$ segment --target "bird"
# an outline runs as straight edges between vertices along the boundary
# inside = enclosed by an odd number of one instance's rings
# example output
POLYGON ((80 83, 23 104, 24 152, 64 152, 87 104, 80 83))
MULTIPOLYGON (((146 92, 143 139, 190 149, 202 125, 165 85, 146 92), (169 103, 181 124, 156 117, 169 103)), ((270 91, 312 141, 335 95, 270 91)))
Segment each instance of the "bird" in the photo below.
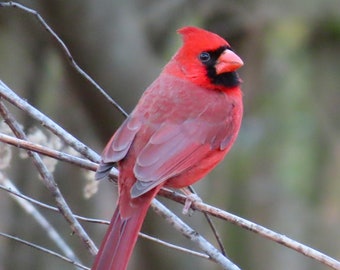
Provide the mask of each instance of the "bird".
POLYGON ((242 81, 236 71, 244 64, 242 60, 234 51, 226 40, 214 33, 195 26, 186 26, 176 31, 181 35, 182 45, 162 70, 160 74, 144 92, 132 112, 113 135, 102 152, 101 159, 94 178, 99 179, 107 177, 116 163, 119 171, 118 184, 118 197, 117 206, 93 264, 92 270, 123 270, 127 268, 143 222, 152 200, 162 187, 181 189, 193 184, 209 173, 226 155, 236 140, 240 129, 243 113, 242 92, 240 86, 242 81))

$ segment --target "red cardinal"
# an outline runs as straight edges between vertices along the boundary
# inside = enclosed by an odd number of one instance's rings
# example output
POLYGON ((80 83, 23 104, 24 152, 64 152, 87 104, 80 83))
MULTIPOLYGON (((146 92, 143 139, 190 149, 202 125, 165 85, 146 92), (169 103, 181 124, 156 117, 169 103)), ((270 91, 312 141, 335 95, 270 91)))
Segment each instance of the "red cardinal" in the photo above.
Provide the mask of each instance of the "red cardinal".
POLYGON ((174 188, 182 188, 192 184, 201 179, 215 167, 225 156, 233 144, 239 132, 243 112, 242 95, 240 88, 241 81, 235 71, 243 65, 242 60, 234 53, 227 41, 215 34, 199 28, 188 26, 177 31, 182 35, 183 45, 164 68, 160 75, 146 90, 133 111, 109 141, 102 154, 102 160, 96 174, 96 179, 100 179, 108 175, 114 163, 118 162, 119 176, 119 195, 118 204, 110 224, 95 260, 92 270, 122 270, 126 268, 147 211, 152 200, 163 186, 174 188))

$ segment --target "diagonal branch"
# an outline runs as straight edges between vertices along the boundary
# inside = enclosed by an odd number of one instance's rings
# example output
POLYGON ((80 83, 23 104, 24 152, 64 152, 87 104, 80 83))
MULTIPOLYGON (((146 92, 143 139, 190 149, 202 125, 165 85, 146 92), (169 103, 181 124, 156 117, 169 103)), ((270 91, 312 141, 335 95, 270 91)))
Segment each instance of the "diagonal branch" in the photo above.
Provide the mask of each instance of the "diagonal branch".
POLYGON ((17 188, 12 182, 11 180, 7 178, 4 174, 0 172, 0 189, 7 191, 16 202, 28 213, 33 217, 33 218, 46 233, 48 236, 65 255, 66 256, 74 261, 80 262, 79 258, 75 254, 68 244, 64 241, 58 232, 53 226, 42 214, 33 204, 31 201, 22 198, 19 194, 21 194, 17 188))
POLYGON ((60 126, 48 117, 31 105, 26 101, 20 97, 13 91, 4 83, 0 79, 0 97, 1 97, 20 109, 39 122, 53 133, 78 152, 90 160, 98 162, 100 159, 99 155, 94 151, 71 135, 71 134, 67 132, 60 126))
MULTIPOLYGON (((0 185, 0 189, 5 191, 11 194, 13 198, 16 198, 16 201, 26 209, 29 208, 29 212, 38 211, 35 209, 32 210, 32 205, 34 204, 40 207, 56 212, 60 213, 60 210, 57 208, 40 202, 19 192, 12 184, 8 184, 5 178, 3 182, 0 173, 0 184, 2 181, 4 185, 0 185), (23 203, 27 201, 27 204, 23 203)), ((212 259, 208 255, 184 248, 159 239, 140 232, 139 235, 141 237, 157 243, 179 251, 196 256, 207 259, 212 259)), ((109 221, 94 219, 92 219, 77 215, 73 216, 79 220, 94 223, 104 224, 109 225, 109 221)), ((64 254, 70 258, 76 260, 68 254, 64 254)), ((49 235, 51 229, 49 227, 49 235)), ((64 248, 60 249, 64 251, 64 248)))
MULTIPOLYGON (((88 160, 81 158, 59 151, 41 145, 25 140, 19 139, 15 137, 4 134, 0 132, 0 141, 7 144, 24 149, 33 151, 40 154, 59 160, 64 161, 88 170, 95 171, 98 165, 98 164, 88 160)), ((118 170, 115 176, 118 177, 118 170)), ((112 175, 115 171, 113 171, 112 175)))
MULTIPOLYGON (((238 226, 258 234, 263 237, 282 245, 294 250, 304 255, 328 266, 336 270, 340 270, 340 262, 331 257, 324 254, 312 248, 302 244, 284 235, 280 234, 262 226, 230 213, 210 205, 206 204, 202 202, 193 202, 192 209, 200 211, 209 214, 218 218, 220 218, 238 226)), ((160 194, 183 204, 185 203, 186 197, 176 192, 165 192, 161 189, 160 194)))
POLYGON ((32 243, 17 237, 7 234, 0 232, 0 236, 8 238, 26 245, 30 247, 34 248, 41 251, 59 258, 78 267, 79 268, 87 270, 90 270, 90 268, 84 266, 77 262, 59 254, 50 250, 32 243))
MULTIPOLYGON (((218 245, 220 249, 222 254, 225 256, 227 256, 227 254, 220 235, 214 223, 208 213, 203 213, 214 235, 218 245)), ((197 194, 193 187, 191 186, 188 187, 188 188, 192 193, 197 195, 197 194)))
POLYGON ((201 235, 186 224, 184 222, 157 200, 154 199, 151 206, 155 212, 161 216, 170 224, 177 230, 180 232, 201 248, 203 252, 210 256, 211 259, 223 267, 223 269, 232 270, 240 270, 240 268, 231 261, 212 245, 204 238, 201 235))
MULTIPOLYGON (((63 196, 56 183, 52 174, 50 173, 38 154, 32 151, 27 150, 27 154, 32 158, 33 162, 37 169, 41 177, 44 184, 51 193, 55 200, 58 207, 65 218, 69 223, 74 233, 79 236, 84 243, 88 250, 93 254, 97 254, 97 249, 95 245, 77 220, 74 218, 71 210, 68 206, 63 196)), ((11 129, 16 136, 22 139, 27 140, 26 136, 19 124, 9 112, 5 105, 0 96, 0 113, 4 119, 7 124, 11 129)))
POLYGON ((77 63, 74 59, 69 49, 62 40, 53 30, 46 22, 43 18, 37 11, 27 7, 19 3, 14 2, 10 1, 8 2, 0 2, 0 7, 5 7, 3 8, 10 7, 19 9, 27 13, 33 15, 42 26, 54 39, 63 52, 73 68, 83 77, 99 91, 113 106, 115 106, 126 118, 128 115, 120 105, 116 102, 100 87, 98 83, 91 78, 77 63))

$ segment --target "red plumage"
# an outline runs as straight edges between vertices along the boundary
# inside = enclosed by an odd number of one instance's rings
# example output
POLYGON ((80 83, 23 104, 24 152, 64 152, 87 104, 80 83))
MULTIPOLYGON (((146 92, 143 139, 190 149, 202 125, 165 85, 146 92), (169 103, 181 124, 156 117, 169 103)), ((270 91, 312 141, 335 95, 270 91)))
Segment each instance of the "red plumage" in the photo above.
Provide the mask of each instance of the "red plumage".
POLYGON ((240 88, 240 79, 235 71, 243 65, 242 61, 231 49, 228 43, 217 35, 196 27, 184 27, 178 31, 183 36, 183 45, 166 66, 158 77, 146 90, 131 114, 113 136, 102 153, 102 161, 96 173, 96 179, 104 178, 117 161, 120 173, 118 181, 119 187, 119 194, 118 205, 94 263, 92 270, 122 270, 126 269, 130 257, 148 208, 152 200, 163 186, 175 188, 185 187, 198 181, 214 168, 225 156, 234 142, 239 131, 243 112, 242 95, 240 88))

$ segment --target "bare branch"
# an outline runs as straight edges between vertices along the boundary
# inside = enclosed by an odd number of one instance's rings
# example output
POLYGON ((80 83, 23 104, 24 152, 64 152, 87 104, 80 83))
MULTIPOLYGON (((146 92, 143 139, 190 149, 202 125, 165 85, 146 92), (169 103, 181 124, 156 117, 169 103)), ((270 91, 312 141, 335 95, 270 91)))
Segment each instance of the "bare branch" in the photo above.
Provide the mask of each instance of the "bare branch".
POLYGON ((69 145, 78 152, 92 161, 99 162, 100 158, 98 154, 87 146, 78 140, 52 120, 28 103, 28 102, 21 98, 4 83, 0 79, 0 97, 1 97, 9 102, 26 113, 34 119, 40 122, 42 126, 46 127, 48 129, 69 145))
POLYGON ((76 62, 73 57, 70 51, 63 41, 60 38, 52 29, 37 11, 15 2, 10 1, 8 2, 0 2, 0 7, 8 7, 17 8, 29 14, 33 15, 42 26, 53 38, 59 46, 63 52, 73 68, 83 77, 99 91, 113 106, 115 106, 126 118, 128 115, 120 105, 116 102, 100 87, 98 83, 91 78, 76 62))
POLYGON ((8 144, 13 146, 28 150, 56 159, 61 161, 65 161, 71 164, 76 165, 82 168, 84 168, 88 170, 95 171, 98 165, 97 163, 92 162, 85 159, 81 158, 49 148, 41 145, 24 140, 16 138, 15 137, 6 135, 7 134, 0 133, 0 141, 8 144))
MULTIPOLYGON (((1 185, 0 183, 0 189, 5 191, 15 196, 25 200, 40 207, 59 213, 60 213, 60 210, 56 207, 43 203, 32 198, 21 193, 17 190, 15 190, 4 185, 1 185)), ((75 215, 73 216, 79 220, 88 222, 93 223, 105 224, 108 225, 109 223, 109 221, 97 219, 93 219, 77 215, 73 214, 75 215)))
POLYGON ((159 239, 140 232, 139 235, 141 237, 157 243, 173 249, 189 254, 203 258, 212 260, 211 259, 208 255, 194 251, 172 244, 169 243, 159 239))
MULTIPOLYGON (((72 229, 77 236, 82 240, 89 251, 93 254, 97 254, 97 248, 80 224, 73 216, 71 209, 68 206, 64 198, 55 181, 53 176, 48 170, 38 154, 32 151, 27 150, 27 154, 32 158, 33 162, 37 169, 42 179, 44 184, 48 189, 51 193, 54 198, 59 209, 71 226, 72 229)), ((9 112, 0 97, 0 113, 4 119, 7 124, 11 129, 16 136, 22 139, 27 140, 27 138, 20 126, 14 118, 9 112)))
POLYGON ((12 236, 8 234, 0 232, 0 236, 2 236, 13 240, 19 242, 28 246, 44 252, 48 254, 52 255, 61 259, 78 267, 82 269, 89 270, 91 269, 78 263, 77 262, 70 259, 57 253, 45 248, 40 246, 24 240, 14 236, 12 236))
POLYGON ((220 251, 218 250, 205 239, 194 230, 186 224, 179 218, 162 204, 158 200, 154 199, 151 206, 155 212, 161 216, 178 231, 195 243, 202 249, 202 251, 209 255, 212 260, 220 265, 225 269, 230 270, 239 270, 241 269, 226 257, 222 255, 220 251))
MULTIPOLYGON (((337 270, 340 270, 340 262, 312 248, 302 244, 284 235, 275 232, 257 224, 235 215, 210 205, 206 204, 202 202, 193 202, 192 209, 207 213, 218 218, 225 220, 238 226, 258 234, 263 237, 282 245, 292 249, 306 256, 337 270)), ((177 192, 171 192, 170 193, 168 189, 166 193, 164 189, 160 191, 161 195, 162 195, 183 204, 185 203, 186 197, 182 195, 177 192)))
POLYGON ((194 202, 195 209, 197 207, 198 210, 209 213, 214 216, 221 218, 248 230, 256 233, 279 244, 283 245, 296 251, 308 257, 316 260, 336 270, 340 270, 340 262, 312 248, 302 244, 284 235, 275 232, 257 224, 227 212, 215 207, 208 205, 204 203, 197 203, 197 206, 194 202))
MULTIPOLYGON (((0 184, 1 182, 0 188, 6 191, 10 192, 11 196, 28 214, 32 216, 35 221, 39 224, 50 238, 59 248, 66 256, 72 260, 80 263, 80 260, 69 246, 62 238, 55 228, 53 226, 35 207, 30 201, 22 198, 21 194, 17 188, 4 174, 0 172, 0 184)), ((37 203, 37 201, 34 202, 37 203)))
MULTIPOLYGON (((214 235, 218 245, 220 249, 222 254, 225 256, 227 256, 227 254, 225 248, 223 244, 223 242, 217 230, 215 225, 210 217, 208 213, 203 213, 214 235)), ((192 193, 197 195, 197 194, 193 187, 191 186, 188 187, 188 188, 192 193)))
MULTIPOLYGON (((4 182, 5 186, 0 184, 0 190, 1 189, 13 195, 12 197, 14 198, 18 197, 21 205, 25 208, 31 208, 21 202, 27 201, 31 204, 35 204, 40 207, 59 213, 61 211, 57 208, 40 202, 19 192, 12 184, 8 185, 4 182)), ((208 255, 194 251, 178 246, 148 235, 140 232, 139 236, 146 239, 157 243, 173 249, 177 250, 196 256, 207 259, 211 259, 208 255)), ((111 223, 106 220, 94 219, 81 216, 74 214, 74 217, 81 221, 86 221, 84 222, 103 224, 108 225, 111 223)), ((65 255, 74 260, 72 257, 67 254, 65 255)), ((0 173, 0 183, 2 178, 0 173)))

